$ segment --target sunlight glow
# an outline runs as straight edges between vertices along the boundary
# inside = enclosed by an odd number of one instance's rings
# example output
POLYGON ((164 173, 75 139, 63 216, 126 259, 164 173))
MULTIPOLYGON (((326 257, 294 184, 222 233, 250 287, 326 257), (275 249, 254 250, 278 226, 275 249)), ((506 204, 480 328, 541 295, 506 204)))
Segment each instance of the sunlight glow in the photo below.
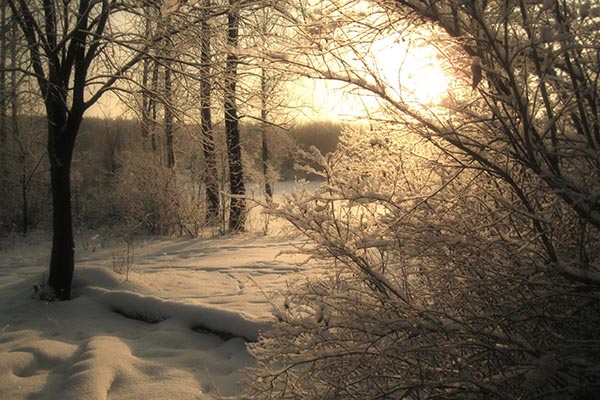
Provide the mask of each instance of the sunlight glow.
POLYGON ((379 115, 385 98, 408 105, 421 112, 435 113, 449 96, 449 91, 455 86, 443 50, 435 47, 439 33, 434 29, 410 29, 398 22, 390 20, 390 15, 381 9, 361 0, 339 0, 340 4, 333 0, 330 7, 323 10, 323 3, 317 4, 310 12, 310 20, 321 27, 315 35, 308 34, 309 39, 313 41, 313 47, 319 49, 309 63, 327 71, 333 76, 366 83, 376 90, 376 94, 339 82, 323 81, 314 85, 312 103, 321 119, 347 119, 379 115))
MULTIPOLYGON (((389 68, 399 76, 399 80, 398 84, 400 97, 406 101, 413 100, 421 104, 428 105, 439 104, 448 93, 449 83, 449 78, 436 63, 435 55, 427 49, 418 48, 408 51, 400 66, 396 66, 397 62, 386 64, 389 68)), ((382 59, 386 60, 390 59, 389 54, 394 52, 393 51, 382 54, 382 59)))
MULTIPOLYGON (((387 91, 394 100, 409 104, 418 108, 439 106, 448 95, 452 85, 450 75, 444 71, 440 54, 435 48, 424 46, 412 46, 403 42, 398 43, 391 39, 379 41, 371 47, 371 54, 361 61, 368 64, 370 70, 374 72, 387 91)), ((330 81, 311 81, 308 78, 296 83, 295 94, 303 91, 311 97, 305 102, 313 105, 313 110, 307 113, 317 119, 346 120, 376 115, 382 101, 378 96, 343 83, 330 81)))
POLYGON ((441 58, 442 54, 433 46, 418 39, 390 37, 376 41, 371 48, 370 59, 381 80, 395 99, 407 103, 414 103, 425 106, 434 105, 439 105, 448 94, 450 78, 444 71, 442 66, 443 62, 441 58))

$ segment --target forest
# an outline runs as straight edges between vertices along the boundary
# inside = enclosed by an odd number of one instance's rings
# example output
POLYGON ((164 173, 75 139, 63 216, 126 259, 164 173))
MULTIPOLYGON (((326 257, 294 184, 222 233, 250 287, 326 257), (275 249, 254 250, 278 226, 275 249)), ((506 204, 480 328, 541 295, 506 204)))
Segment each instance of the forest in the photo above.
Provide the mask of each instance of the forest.
POLYGON ((0 247, 0 302, 5 320, 0 319, 0 378, 0 398, 153 398, 320 399, 547 399, 600 400, 600 3, 585 0, 1 0, 0 11, 0 239, 13 238, 12 248, 0 247), (85 304, 111 328, 97 330, 78 313, 85 304), (50 236, 43 262, 41 248, 23 239, 43 231, 50 236), (125 256, 109 255, 104 237, 119 237, 125 256), (298 183, 292 192, 277 192, 282 181, 298 183), (143 257, 132 272, 134 247, 143 257), (153 377, 171 383, 150 389, 153 377), (286 264, 281 256, 304 257, 286 264), (67 321, 87 328, 66 329, 67 321), (310 120, 311 113, 332 118, 310 120), (201 358, 206 372, 194 366, 201 358))
MULTIPOLYGON (((196 237, 206 226, 203 193, 203 169, 205 161, 197 134, 200 129, 198 125, 178 125, 174 139, 177 167, 174 171, 165 164, 164 140, 159 143, 156 151, 146 150, 139 122, 131 119, 110 119, 90 117, 83 120, 73 162, 73 217, 76 230, 123 228, 121 222, 126 220, 132 234, 181 235, 196 237)), ((51 228, 51 195, 48 190, 49 180, 44 134, 45 116, 21 116, 16 120, 22 136, 9 137, 3 150, 6 170, 2 177, 2 196, 0 200, 0 238, 16 234, 25 236, 32 230, 47 230, 51 228)), ((344 123, 322 122, 303 122, 292 127, 268 129, 267 137, 271 146, 269 181, 275 190, 278 181, 293 181, 303 179, 320 179, 319 176, 293 168, 298 161, 298 150, 308 151, 312 145, 325 154, 334 150, 344 123)), ((240 129, 245 171, 248 177, 247 183, 249 187, 261 186, 259 192, 264 191, 262 170, 260 126, 242 124, 240 129)), ((223 146, 225 141, 223 130, 215 129, 215 135, 223 146)), ((225 156, 221 149, 219 171, 223 174, 225 156)), ((226 181, 220 179, 220 190, 226 191, 226 181)))

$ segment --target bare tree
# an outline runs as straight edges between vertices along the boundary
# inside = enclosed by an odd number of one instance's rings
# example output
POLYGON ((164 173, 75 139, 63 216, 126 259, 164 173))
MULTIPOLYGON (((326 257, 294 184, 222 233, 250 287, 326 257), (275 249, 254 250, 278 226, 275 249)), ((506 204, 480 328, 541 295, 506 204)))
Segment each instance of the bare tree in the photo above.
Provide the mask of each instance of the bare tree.
MULTIPOLYGON (((260 116, 259 121, 260 125, 261 157, 261 162, 264 190, 267 201, 271 201, 273 196, 273 175, 267 128, 275 126, 284 126, 288 122, 283 115, 291 110, 288 105, 289 99, 284 88, 287 79, 291 78, 291 74, 286 74, 276 68, 269 68, 269 59, 258 58, 253 62, 257 63, 259 84, 258 92, 260 116)), ((267 7, 254 13, 254 17, 252 22, 257 33, 250 38, 252 47, 261 48, 278 47, 278 36, 283 35, 275 13, 272 8, 267 7)))
POLYGON ((597 184, 598 169, 595 153, 597 147, 598 93, 596 82, 597 34, 592 10, 585 16, 576 6, 554 1, 533 5, 523 3, 477 2, 464 7, 458 1, 401 1, 393 4, 383 3, 381 15, 392 12, 383 22, 363 21, 363 36, 357 40, 357 21, 365 14, 353 6, 354 2, 325 6, 327 16, 320 19, 307 13, 294 20, 301 34, 312 39, 313 44, 303 47, 300 54, 288 55, 272 54, 277 58, 283 58, 313 76, 339 80, 366 90, 387 103, 388 110, 393 109, 397 122, 419 130, 424 138, 486 172, 488 178, 504 181, 512 188, 509 196, 516 196, 524 208, 522 212, 530 216, 537 235, 545 250, 548 265, 575 280, 600 282, 583 249, 578 259, 562 258, 561 243, 553 239, 553 228, 544 215, 549 211, 534 197, 545 192, 558 196, 562 205, 573 211, 584 236, 598 229, 596 193, 600 190, 597 184), (370 43, 385 35, 394 35, 411 25, 423 26, 433 21, 442 28, 433 44, 440 48, 458 78, 443 104, 434 107, 420 104, 390 85, 378 70, 376 57, 368 52, 370 43), (466 87, 477 90, 464 96, 466 87), (557 27, 557 33, 550 33, 552 27, 557 27), (581 151, 585 147, 593 151, 581 151))
POLYGON ((74 249, 72 219, 70 174, 74 147, 83 115, 94 104, 128 71, 144 57, 146 46, 132 43, 122 55, 130 57, 114 60, 116 67, 111 71, 103 71, 99 64, 105 51, 115 44, 116 39, 108 37, 112 28, 111 17, 134 9, 134 5, 97 0, 40 1, 6 0, 25 37, 31 60, 31 73, 37 81, 39 93, 43 99, 48 121, 48 139, 47 144, 50 166, 53 212, 53 240, 48 281, 58 299, 67 300, 71 295, 71 285, 74 268, 74 249))
POLYGON ((224 99, 225 125, 228 153, 228 165, 230 192, 231 198, 229 212, 229 229, 234 232, 243 231, 246 215, 245 190, 240 138, 238 108, 236 104, 236 98, 238 78, 237 71, 239 60, 236 50, 239 42, 240 4, 239 0, 229 0, 229 8, 227 12, 227 33, 226 44, 229 50, 226 61, 224 81, 224 99))
POLYGON ((267 71, 263 68, 261 68, 260 82, 261 84, 261 152, 262 169, 264 182, 264 191, 268 202, 272 201, 273 193, 272 183, 269 178, 269 162, 270 158, 267 137, 268 111, 268 82, 267 71))
MULTIPOLYGON (((141 96, 141 116, 140 118, 143 138, 150 137, 152 151, 157 151, 157 145, 155 136, 156 132, 157 113, 156 108, 156 94, 158 90, 158 71, 159 65, 154 58, 149 57, 142 59, 141 96)), ((155 31, 154 23, 157 19, 159 9, 157 5, 151 3, 144 7, 144 24, 145 22, 144 37, 150 37, 155 31)))
POLYGON ((242 52, 243 68, 240 81, 241 85, 239 99, 242 104, 241 108, 244 116, 251 120, 255 120, 259 131, 258 146, 249 151, 256 152, 248 156, 256 158, 257 169, 259 173, 252 177, 260 183, 267 201, 271 201, 275 182, 277 178, 276 132, 283 132, 293 124, 298 112, 292 104, 293 100, 287 86, 289 82, 298 77, 288 70, 282 70, 278 64, 272 62, 268 54, 276 49, 281 49, 285 42, 282 38, 287 34, 286 27, 277 11, 277 7, 283 7, 284 1, 276 4, 268 3, 260 3, 244 16, 243 23, 242 52))
MULTIPOLYGON (((3 0, 0 4, 0 145, 4 148, 7 136, 6 129, 7 114, 6 116, 8 94, 7 93, 7 81, 6 77, 7 63, 7 53, 9 37, 8 32, 9 20, 8 22, 7 10, 8 6, 3 0)), ((0 171, 4 170, 4 156, 3 152, 0 152, 0 171)))
POLYGON ((214 135, 212 120, 212 84, 211 69, 212 61, 211 46, 212 34, 209 22, 211 6, 211 0, 204 0, 202 4, 204 17, 201 23, 200 67, 200 108, 203 151, 205 162, 204 184, 206 188, 207 213, 206 218, 211 223, 216 223, 220 209, 219 200, 217 172, 214 135))
POLYGON ((166 157, 168 169, 175 169, 174 129, 174 103, 173 86, 173 70, 172 72, 174 54, 173 41, 169 38, 165 38, 165 51, 164 82, 164 125, 166 144, 166 157))
POLYGON ((600 98, 596 79, 597 75, 598 33, 586 2, 580 7, 560 1, 546 1, 542 4, 530 5, 522 1, 508 4, 501 2, 476 2, 463 8, 456 2, 438 2, 430 9, 427 2, 399 1, 400 8, 438 23, 452 37, 461 37, 459 47, 472 61, 473 87, 477 88, 481 97, 474 100, 469 111, 460 115, 467 123, 460 128, 451 123, 422 121, 437 138, 474 161, 491 175, 509 184, 528 212, 532 214, 532 221, 545 249, 548 263, 558 272, 575 280, 600 283, 596 267, 591 264, 586 250, 581 249, 579 257, 565 256, 561 244, 553 240, 553 228, 543 220, 544 210, 533 196, 525 181, 530 178, 536 180, 539 191, 552 193, 560 198, 564 205, 575 212, 584 237, 600 228, 600 205, 597 201, 599 168, 596 159, 600 130, 598 108, 600 98), (478 66, 483 72, 482 84, 478 82, 478 66), (507 164, 521 167, 507 170, 507 164), (582 151, 582 146, 592 151, 582 151))

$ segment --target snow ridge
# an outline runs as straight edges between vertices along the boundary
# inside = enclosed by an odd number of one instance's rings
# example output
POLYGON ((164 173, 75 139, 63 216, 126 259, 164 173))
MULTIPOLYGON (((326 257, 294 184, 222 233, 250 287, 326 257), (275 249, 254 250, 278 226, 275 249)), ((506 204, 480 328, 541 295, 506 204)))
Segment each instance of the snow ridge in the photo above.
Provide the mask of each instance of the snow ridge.
POLYGON ((83 289, 85 294, 97 297, 99 301, 106 305, 112 310, 126 316, 152 323, 157 323, 167 319, 179 321, 194 330, 203 329, 217 334, 224 333, 243 338, 248 341, 256 341, 262 331, 269 329, 271 324, 267 322, 255 321, 240 313, 208 306, 196 304, 189 304, 166 300, 153 296, 142 295, 138 293, 122 290, 108 290, 98 287, 87 287, 83 289))

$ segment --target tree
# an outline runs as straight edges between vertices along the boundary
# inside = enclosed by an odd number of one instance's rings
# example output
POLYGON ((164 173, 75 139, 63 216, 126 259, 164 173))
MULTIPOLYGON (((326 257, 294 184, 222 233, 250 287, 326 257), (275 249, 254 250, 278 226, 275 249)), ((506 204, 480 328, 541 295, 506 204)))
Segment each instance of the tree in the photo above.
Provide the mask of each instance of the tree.
POLYGON ((272 201, 273 193, 272 183, 269 176, 269 169, 270 161, 269 148, 267 138, 268 108, 267 109, 268 95, 268 82, 267 71, 263 68, 261 68, 260 83, 261 81, 261 121, 262 119, 261 128, 261 152, 262 170, 264 182, 264 190, 267 201, 272 201))
POLYGON ((202 4, 204 11, 204 17, 201 23, 201 34, 200 57, 201 67, 199 72, 200 76, 200 104, 201 126, 204 160, 205 158, 205 167, 204 180, 207 206, 206 217, 209 222, 214 224, 218 220, 219 208, 219 200, 217 172, 211 105, 212 100, 211 65, 211 40, 212 34, 209 23, 209 16, 211 8, 211 0, 204 0, 202 4))
MULTIPOLYGON (((258 119, 260 126, 260 159, 263 189, 267 201, 271 201, 273 197, 274 175, 271 150, 269 143, 268 131, 270 127, 283 127, 293 119, 289 96, 285 89, 286 81, 291 79, 291 74, 281 71, 276 68, 270 68, 268 58, 255 57, 254 62, 256 66, 258 78, 258 87, 249 88, 260 103, 256 106, 260 113, 258 119)), ((279 37, 285 34, 280 24, 279 17, 275 14, 273 9, 266 7, 253 13, 251 25, 255 32, 247 35, 248 46, 257 50, 260 55, 261 50, 277 48, 281 41, 279 37)))
POLYGON ((141 82, 133 82, 133 86, 140 86, 141 102, 139 111, 143 138, 150 137, 151 149, 155 152, 162 148, 157 141, 157 130, 160 126, 164 132, 164 159, 168 168, 173 169, 175 165, 175 142, 174 138, 175 130, 175 109, 173 81, 175 77, 178 61, 174 47, 173 38, 166 33, 173 30, 171 15, 162 15, 160 11, 160 4, 150 1, 143 4, 144 37, 149 46, 148 55, 142 62, 141 75, 141 82), (162 124, 159 124, 159 112, 162 116, 162 124), (153 37, 161 39, 152 42, 153 37))
POLYGON ((73 236, 70 174, 74 147, 81 122, 86 111, 128 71, 144 57, 146 45, 136 48, 134 43, 124 55, 129 57, 116 60, 116 68, 106 73, 100 66, 105 51, 118 43, 117 36, 112 37, 109 22, 112 17, 128 9, 133 10, 134 5, 98 0, 36 1, 6 0, 24 35, 31 58, 31 74, 37 82, 40 95, 43 99, 48 121, 47 149, 50 163, 53 215, 53 239, 48 282, 58 299, 65 300, 70 299, 74 264, 74 245, 73 236))
MULTIPOLYGON (((7 94, 7 77, 6 79, 8 44, 9 38, 8 31, 9 23, 7 15, 7 6, 5 2, 1 2, 0 5, 0 145, 4 148, 7 137, 7 115, 6 115, 8 95, 7 94)), ((0 151, 0 171, 4 172, 5 164, 5 155, 0 151)))
POLYGON ((175 169, 174 129, 174 120, 173 83, 173 63, 172 61, 174 57, 173 52, 174 52, 172 40, 170 38, 166 38, 165 50, 166 55, 165 59, 164 76, 164 126, 166 142, 166 151, 167 167, 171 169, 175 169))
POLYGON ((224 98, 225 128, 227 143, 229 181, 231 198, 229 212, 229 229, 234 232, 243 232, 246 216, 245 190, 240 138, 238 109, 236 103, 236 89, 238 80, 237 69, 239 61, 237 51, 239 36, 239 8, 241 3, 237 0, 229 0, 229 8, 227 12, 227 34, 226 43, 228 50, 226 61, 224 81, 224 98))
POLYGON ((527 186, 526 179, 535 180, 539 192, 552 193, 560 198, 562 205, 576 213, 576 224, 583 226, 581 234, 586 236, 600 228, 600 204, 597 199, 599 169, 595 160, 600 134, 598 107, 599 92, 595 81, 597 73, 598 33, 588 11, 565 2, 549 0, 533 6, 522 1, 509 4, 502 2, 480 2, 462 8, 456 1, 438 2, 430 9, 426 9, 427 2, 398 1, 398 5, 403 9, 437 23, 452 37, 465 37, 469 39, 459 41, 460 52, 467 55, 475 66, 481 62, 485 84, 473 83, 481 97, 472 102, 469 115, 465 112, 460 116, 468 123, 459 129, 453 124, 421 119, 435 137, 475 162, 492 176, 509 184, 529 213, 536 215, 532 221, 545 249, 548 264, 570 279, 600 283, 596 267, 590 265, 584 250, 576 260, 561 256, 563 249, 552 238, 553 228, 544 222, 544 211, 527 186), (507 169, 507 163, 522 168, 507 169), (593 151, 582 151, 582 146, 593 151))
POLYGON ((597 175, 593 152, 582 154, 581 146, 596 150, 597 91, 594 84, 594 56, 597 52, 594 15, 599 12, 584 2, 581 7, 550 1, 533 6, 522 3, 484 2, 467 5, 452 1, 400 1, 393 4, 381 4, 395 13, 400 9, 405 22, 438 24, 447 37, 435 43, 451 54, 463 55, 452 59, 459 76, 480 94, 481 98, 469 97, 470 107, 464 109, 464 97, 450 95, 443 107, 427 110, 409 99, 396 96, 397 92, 384 81, 372 59, 367 58, 369 44, 374 38, 400 30, 398 20, 386 21, 387 29, 379 30, 371 20, 364 25, 372 29, 363 40, 354 32, 339 29, 344 24, 366 16, 352 1, 340 7, 338 2, 304 11, 292 21, 298 26, 298 37, 308 37, 311 44, 297 47, 301 53, 290 55, 270 53, 274 61, 283 59, 313 76, 341 80, 368 90, 389 103, 398 113, 395 118, 413 126, 418 122, 423 137, 475 164, 489 173, 488 178, 499 179, 510 185, 509 193, 520 198, 524 213, 533 217, 531 221, 543 246, 548 265, 575 280, 598 282, 595 268, 589 268, 587 244, 579 241, 580 256, 576 263, 569 265, 570 256, 560 258, 562 243, 571 242, 554 239, 557 226, 564 226, 562 221, 549 227, 536 195, 548 192, 556 193, 577 216, 581 237, 588 237, 597 227, 595 198, 597 175), (438 111, 453 116, 445 121, 438 117, 438 111), (506 170, 507 163, 524 167, 506 170), (571 136, 577 131, 583 142, 571 136), (349 61, 354 56, 360 66, 349 61), (469 122, 458 126, 454 121, 469 122), (534 193, 527 185, 535 185, 534 193), (557 26, 558 33, 551 32, 557 26))
POLYGON ((425 139, 485 171, 486 177, 507 183, 511 187, 509 197, 516 196, 524 208, 522 212, 532 217, 531 221, 545 250, 547 261, 558 272, 577 280, 599 282, 598 276, 583 257, 572 263, 570 256, 561 258, 561 243, 552 238, 553 227, 546 224, 547 209, 534 197, 545 192, 557 195, 561 204, 574 212, 578 226, 584 226, 583 237, 598 229, 597 213, 598 171, 594 154, 597 147, 598 93, 595 83, 597 35, 591 15, 598 12, 594 10, 584 17, 576 6, 553 1, 532 5, 519 2, 507 5, 503 2, 482 2, 463 7, 460 1, 400 1, 391 5, 382 2, 380 11, 360 26, 359 21, 366 14, 352 2, 327 5, 316 15, 306 12, 294 20, 303 36, 314 43, 300 48, 301 53, 270 55, 275 59, 293 65, 311 76, 342 81, 367 91, 387 104, 397 122, 419 130, 425 139), (438 39, 423 39, 439 47, 458 78, 444 102, 436 106, 420 104, 392 86, 380 72, 376 58, 370 51, 372 44, 384 35, 397 35, 401 29, 414 30, 410 25, 437 24, 431 28, 438 39), (385 17, 387 11, 404 16, 402 20, 385 17), (552 35, 548 28, 558 26, 560 32, 552 35), (465 91, 467 85, 477 92, 465 91), (582 151, 583 146, 594 151, 582 151))
MULTIPOLYGON (((147 57, 142 60, 141 95, 141 122, 142 134, 144 138, 150 137, 152 151, 157 151, 156 134, 157 110, 158 72, 159 64, 152 57, 147 57)), ((145 37, 151 37, 154 32, 153 22, 157 20, 159 11, 157 5, 153 4, 149 4, 144 7, 144 17, 145 27, 144 31, 145 37)))

